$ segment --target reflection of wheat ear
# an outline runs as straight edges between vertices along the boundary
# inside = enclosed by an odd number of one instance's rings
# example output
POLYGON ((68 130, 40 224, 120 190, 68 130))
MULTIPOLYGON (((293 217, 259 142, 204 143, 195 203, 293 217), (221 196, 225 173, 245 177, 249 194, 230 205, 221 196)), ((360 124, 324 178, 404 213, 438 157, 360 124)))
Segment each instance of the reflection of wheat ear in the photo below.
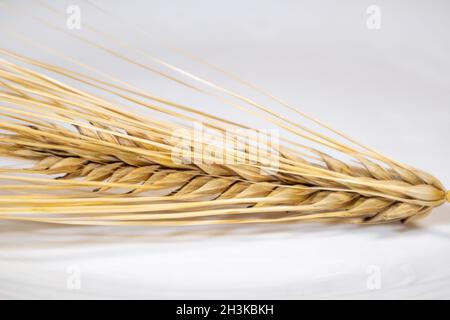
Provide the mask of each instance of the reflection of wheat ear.
MULTIPOLYGON (((277 146, 264 146, 266 152, 277 152, 276 166, 251 152, 250 147, 238 148, 223 144, 207 155, 193 145, 210 146, 209 142, 193 140, 183 150, 174 139, 173 132, 181 128, 193 138, 193 120, 205 123, 210 137, 219 137, 229 129, 249 129, 244 126, 164 99, 151 96, 133 87, 126 87, 33 60, 4 50, 0 51, 11 59, 0 61, 0 133, 0 156, 33 161, 32 165, 0 169, 0 218, 7 219, 75 224, 122 225, 180 225, 306 221, 339 221, 355 223, 373 223, 410 220, 423 216, 448 200, 449 194, 439 181, 428 174, 393 160, 338 133, 339 138, 332 138, 290 120, 248 99, 239 97, 240 101, 258 109, 257 115, 262 115, 282 130, 295 134, 299 141, 282 138, 277 146), (121 106, 88 92, 69 86, 9 60, 15 60, 43 68, 125 100, 128 104, 148 108, 154 113, 174 118, 174 122, 127 112, 121 106), (194 161, 188 162, 181 151, 188 151, 194 161), (232 155, 233 161, 225 161, 219 155, 232 155)), ((237 130, 233 139, 238 140, 241 134, 237 130)))

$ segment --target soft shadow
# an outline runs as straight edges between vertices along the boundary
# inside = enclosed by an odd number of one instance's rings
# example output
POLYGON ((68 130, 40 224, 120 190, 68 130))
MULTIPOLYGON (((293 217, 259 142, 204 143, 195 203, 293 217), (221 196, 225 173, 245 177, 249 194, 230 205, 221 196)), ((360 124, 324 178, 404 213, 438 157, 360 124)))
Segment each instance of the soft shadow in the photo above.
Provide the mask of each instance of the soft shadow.
POLYGON ((289 238, 308 237, 312 234, 316 237, 320 237, 326 241, 347 233, 358 234, 365 237, 369 236, 375 240, 382 238, 409 235, 431 234, 438 237, 450 239, 450 231, 447 227, 450 223, 450 206, 441 206, 433 211, 429 216, 416 222, 405 224, 397 223, 381 225, 362 225, 319 223, 315 222, 258 224, 222 225, 179 227, 130 227, 78 226, 4 220, 0 222, 0 249, 23 248, 32 249, 47 248, 51 249, 90 246, 94 244, 118 245, 130 243, 134 244, 167 243, 197 241, 218 238, 236 239, 244 237, 249 241, 266 237, 289 238))

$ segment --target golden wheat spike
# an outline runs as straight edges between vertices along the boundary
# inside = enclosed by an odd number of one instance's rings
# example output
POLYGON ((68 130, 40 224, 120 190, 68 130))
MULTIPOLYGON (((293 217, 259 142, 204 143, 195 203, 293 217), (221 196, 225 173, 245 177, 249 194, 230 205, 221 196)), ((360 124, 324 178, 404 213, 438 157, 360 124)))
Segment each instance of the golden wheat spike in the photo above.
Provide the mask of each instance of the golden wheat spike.
MULTIPOLYGON (((148 96, 140 90, 130 89, 31 59, 5 50, 0 50, 8 59, 0 59, 0 155, 33 162, 21 167, 0 169, 0 219, 8 219, 57 223, 105 225, 180 225, 225 224, 309 221, 328 221, 358 223, 375 223, 412 220, 424 216, 434 208, 450 200, 450 194, 437 179, 426 173, 389 158, 340 134, 351 145, 298 124, 249 99, 225 90, 243 103, 255 107, 261 116, 298 137, 297 141, 280 138, 281 144, 262 147, 264 154, 276 153, 276 160, 270 161, 251 152, 252 146, 258 146, 258 140, 252 137, 243 149, 234 143, 215 146, 213 153, 203 153, 213 143, 196 138, 192 121, 208 120, 208 139, 219 138, 230 129, 248 127, 160 98, 148 96), (115 103, 83 90, 68 85, 16 63, 14 59, 78 81, 122 98, 133 104, 171 117, 180 121, 172 121, 132 114, 115 103), (182 149, 173 138, 177 129, 193 138, 182 149), (353 160, 352 165, 329 154, 330 150, 353 160), (148 99, 160 102, 177 110, 152 105, 148 99), (305 142, 313 143, 314 147, 308 147, 305 142)), ((242 133, 234 132, 230 141, 235 142, 243 138, 242 133)))

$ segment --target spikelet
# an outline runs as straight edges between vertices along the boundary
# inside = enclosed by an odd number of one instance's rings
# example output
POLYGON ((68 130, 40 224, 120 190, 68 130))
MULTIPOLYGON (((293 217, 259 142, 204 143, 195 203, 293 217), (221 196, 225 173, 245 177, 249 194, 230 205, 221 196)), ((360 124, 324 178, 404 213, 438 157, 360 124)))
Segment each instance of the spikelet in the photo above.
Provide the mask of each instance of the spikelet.
MULTIPOLYGON (((299 140, 292 141, 282 137, 279 145, 267 147, 264 151, 277 153, 276 167, 254 154, 249 147, 238 148, 233 145, 216 146, 215 153, 206 154, 202 151, 211 144, 207 141, 192 139, 181 149, 173 134, 180 130, 193 138, 195 128, 188 122, 200 119, 207 124, 209 135, 220 136, 231 129, 248 127, 157 97, 38 61, 4 50, 0 51, 5 58, 0 59, 0 156, 27 161, 22 167, 0 169, 0 219, 6 219, 55 223, 105 225, 187 225, 317 221, 359 223, 367 224, 410 220, 424 216, 434 208, 449 200, 449 194, 438 180, 426 173, 391 159, 340 134, 340 141, 300 125, 302 117, 294 122, 248 99, 230 92, 225 92, 258 110, 258 114, 268 117, 282 129, 295 134, 299 140), (135 105, 148 108, 161 115, 172 117, 180 121, 170 121, 155 117, 151 118, 129 112, 125 108, 92 93, 54 80, 49 73, 54 73, 115 95, 135 105), (43 74, 21 65, 17 61, 42 68, 48 72, 43 74), (351 160, 345 162, 325 151, 330 150, 351 160), (155 101, 171 108, 161 107, 148 101, 155 101), (306 147, 305 142, 313 143, 315 147, 306 147), (223 161, 224 156, 230 156, 232 161, 223 161)), ((242 137, 237 133, 231 138, 235 141, 242 137)))

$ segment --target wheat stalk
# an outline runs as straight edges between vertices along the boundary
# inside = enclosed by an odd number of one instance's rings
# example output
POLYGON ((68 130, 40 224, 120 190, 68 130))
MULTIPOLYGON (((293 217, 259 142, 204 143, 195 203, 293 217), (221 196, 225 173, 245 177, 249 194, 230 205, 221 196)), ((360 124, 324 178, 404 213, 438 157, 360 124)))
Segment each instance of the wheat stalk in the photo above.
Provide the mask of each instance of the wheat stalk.
POLYGON ((6 219, 74 224, 113 225, 183 225, 312 221, 334 221, 356 223, 374 223, 412 220, 424 216, 434 208, 449 200, 449 194, 438 180, 426 173, 391 159, 339 133, 341 140, 324 135, 286 118, 251 100, 227 90, 223 91, 248 106, 237 105, 250 113, 248 105, 259 110, 251 112, 296 135, 298 140, 281 139, 282 144, 273 148, 279 155, 276 170, 250 152, 249 148, 237 149, 227 146, 220 146, 221 154, 230 155, 234 161, 225 164, 217 154, 205 155, 194 148, 195 143, 207 148, 208 143, 194 139, 188 149, 194 163, 187 163, 173 139, 173 132, 180 128, 191 134, 194 130, 189 121, 206 121, 210 136, 220 135, 230 129, 247 127, 147 93, 126 84, 115 84, 41 62, 4 50, 0 52, 10 59, 0 59, 0 131, 0 155, 33 162, 18 168, 0 169, 0 179, 5 182, 0 187, 0 219, 6 219), (89 92, 67 85, 19 64, 13 60, 36 66, 124 99, 129 103, 178 120, 173 122, 154 117, 150 118, 129 112, 116 103, 89 92), (325 150, 345 156, 354 161, 345 163, 325 150))

